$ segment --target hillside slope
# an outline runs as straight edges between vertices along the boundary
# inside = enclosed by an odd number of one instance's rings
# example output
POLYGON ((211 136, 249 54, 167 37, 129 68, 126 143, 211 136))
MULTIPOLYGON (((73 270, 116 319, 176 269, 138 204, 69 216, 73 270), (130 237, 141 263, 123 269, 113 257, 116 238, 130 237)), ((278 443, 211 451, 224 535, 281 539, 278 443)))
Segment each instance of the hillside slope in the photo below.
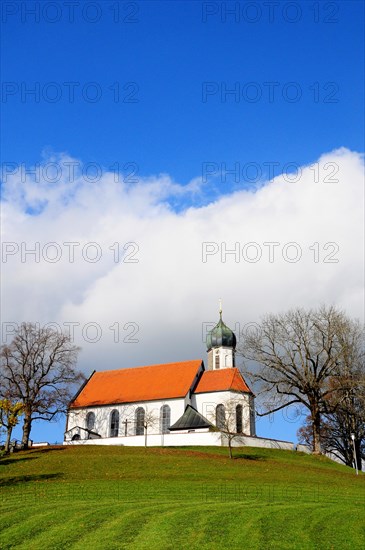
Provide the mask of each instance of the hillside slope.
POLYGON ((252 448, 236 449, 234 461, 229 459, 225 448, 134 448, 91 446, 71 446, 31 450, 0 459, 0 487, 1 507, 0 548, 41 549, 174 549, 222 549, 226 548, 273 549, 361 549, 365 547, 365 475, 355 476, 353 470, 332 462, 325 458, 285 451, 252 448))

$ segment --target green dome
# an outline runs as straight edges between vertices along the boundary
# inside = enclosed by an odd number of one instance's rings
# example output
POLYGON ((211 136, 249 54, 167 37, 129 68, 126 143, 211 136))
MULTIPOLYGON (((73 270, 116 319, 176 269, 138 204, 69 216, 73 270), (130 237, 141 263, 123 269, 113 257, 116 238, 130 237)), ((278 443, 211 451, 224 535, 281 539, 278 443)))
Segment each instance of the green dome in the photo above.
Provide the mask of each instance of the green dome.
POLYGON ((221 316, 220 319, 216 326, 208 333, 206 341, 207 345, 207 351, 215 347, 221 347, 219 346, 230 347, 235 349, 236 345, 236 337, 232 330, 223 322, 221 316))

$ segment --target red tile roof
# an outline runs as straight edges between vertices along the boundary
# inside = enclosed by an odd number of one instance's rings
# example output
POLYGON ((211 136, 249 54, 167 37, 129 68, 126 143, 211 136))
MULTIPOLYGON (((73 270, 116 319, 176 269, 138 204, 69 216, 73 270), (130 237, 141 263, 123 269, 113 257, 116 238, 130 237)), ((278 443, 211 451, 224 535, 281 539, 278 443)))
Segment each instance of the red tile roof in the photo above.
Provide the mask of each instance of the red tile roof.
POLYGON ((230 390, 242 392, 252 393, 250 389, 247 385, 242 376, 237 368, 226 368, 219 370, 205 371, 202 376, 194 392, 195 393, 202 393, 220 391, 226 391, 230 390))
POLYGON ((189 391, 202 364, 202 360, 189 361, 124 369, 95 372, 71 404, 71 408, 122 403, 126 403, 184 397, 189 391))

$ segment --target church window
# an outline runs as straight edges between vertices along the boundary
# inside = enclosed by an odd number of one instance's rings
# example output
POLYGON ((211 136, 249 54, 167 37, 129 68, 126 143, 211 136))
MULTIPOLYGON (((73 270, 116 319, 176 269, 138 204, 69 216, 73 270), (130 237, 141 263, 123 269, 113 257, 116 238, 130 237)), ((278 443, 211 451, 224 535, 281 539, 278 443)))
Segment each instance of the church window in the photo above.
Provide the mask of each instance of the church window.
POLYGON ((160 410, 160 429, 161 433, 169 433, 171 410, 169 406, 167 405, 163 405, 160 410))
POLYGON ((250 403, 250 435, 255 436, 255 415, 254 400, 252 396, 251 395, 249 405, 250 403))
POLYGON ((216 426, 221 429, 224 428, 225 424, 225 410, 224 405, 220 404, 216 406, 216 426))
POLYGON ((88 430, 93 430, 93 429, 95 426, 95 415, 93 412, 89 412, 86 417, 86 426, 88 430))
POLYGON ((142 435, 144 434, 144 430, 145 412, 143 408, 144 407, 137 407, 135 415, 136 435, 142 435))
POLYGON ((110 437, 117 437, 119 432, 119 413, 117 410, 113 410, 110 417, 110 437))
POLYGON ((238 433, 242 433, 243 425, 242 416, 243 410, 242 405, 238 404, 236 407, 236 432, 238 433))
POLYGON ((217 353, 215 357, 215 369, 219 369, 220 368, 219 359, 219 354, 217 353))

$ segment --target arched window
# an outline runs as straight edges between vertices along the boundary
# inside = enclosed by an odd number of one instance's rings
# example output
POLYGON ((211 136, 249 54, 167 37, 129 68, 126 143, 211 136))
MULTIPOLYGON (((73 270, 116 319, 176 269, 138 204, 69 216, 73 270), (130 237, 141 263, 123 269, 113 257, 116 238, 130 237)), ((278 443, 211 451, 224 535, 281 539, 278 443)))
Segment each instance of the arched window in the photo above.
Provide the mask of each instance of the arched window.
POLYGON ((74 434, 72 438, 72 441, 76 441, 81 439, 79 434, 74 434))
POLYGON ((160 410, 160 432, 166 434, 164 433, 169 433, 170 422, 171 414, 171 410, 169 406, 167 405, 163 405, 160 410))
POLYGON ((110 437, 117 437, 119 432, 119 413, 116 409, 111 412, 110 419, 110 437))
POLYGON ((225 424, 225 410, 224 405, 220 404, 216 406, 216 426, 221 429, 224 428, 225 424))
POLYGON ((93 430, 93 429, 95 426, 95 415, 93 412, 89 412, 86 417, 86 428, 89 430, 93 430))
POLYGON ((249 403, 250 407, 250 434, 251 436, 255 436, 256 435, 255 424, 255 412, 254 399, 251 395, 249 403))
POLYGON ((238 433, 242 433, 243 423, 242 416, 243 412, 243 408, 241 404, 238 404, 236 407, 236 432, 238 433))
POLYGON ((144 433, 144 428, 145 412, 143 408, 144 407, 139 407, 136 409, 135 418, 135 422, 136 430, 135 428, 136 435, 143 435, 144 433))

